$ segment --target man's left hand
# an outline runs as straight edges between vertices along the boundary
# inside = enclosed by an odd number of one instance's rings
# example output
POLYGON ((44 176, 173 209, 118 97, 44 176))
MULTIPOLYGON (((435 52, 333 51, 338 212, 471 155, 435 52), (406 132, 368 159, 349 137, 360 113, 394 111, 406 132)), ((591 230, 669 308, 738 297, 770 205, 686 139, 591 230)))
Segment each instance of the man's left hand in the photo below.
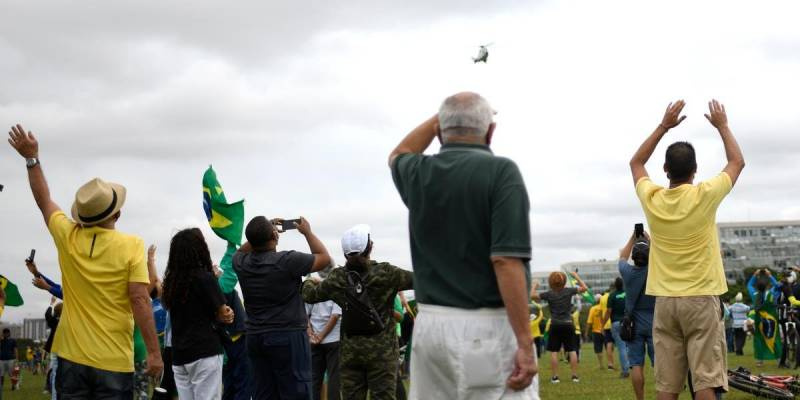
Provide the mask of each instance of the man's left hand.
POLYGON ((507 386, 513 390, 518 391, 524 390, 526 388, 531 384, 533 378, 538 372, 538 366, 533 354, 533 350, 532 346, 525 346, 517 349, 514 360, 514 368, 511 375, 507 381, 507 386))

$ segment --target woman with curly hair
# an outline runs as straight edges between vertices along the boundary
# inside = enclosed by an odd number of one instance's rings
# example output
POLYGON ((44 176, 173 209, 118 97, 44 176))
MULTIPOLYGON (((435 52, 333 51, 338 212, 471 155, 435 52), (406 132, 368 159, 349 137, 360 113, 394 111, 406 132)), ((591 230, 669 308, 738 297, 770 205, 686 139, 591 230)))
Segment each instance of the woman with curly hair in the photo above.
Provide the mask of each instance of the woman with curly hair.
POLYGON ((170 312, 172 331, 172 368, 180 400, 221 399, 221 391, 223 356, 223 349, 216 323, 231 323, 233 319, 233 312, 225 303, 225 299, 215 277, 208 247, 200 230, 196 228, 189 228, 179 232, 172 238, 163 286, 162 304, 170 312))

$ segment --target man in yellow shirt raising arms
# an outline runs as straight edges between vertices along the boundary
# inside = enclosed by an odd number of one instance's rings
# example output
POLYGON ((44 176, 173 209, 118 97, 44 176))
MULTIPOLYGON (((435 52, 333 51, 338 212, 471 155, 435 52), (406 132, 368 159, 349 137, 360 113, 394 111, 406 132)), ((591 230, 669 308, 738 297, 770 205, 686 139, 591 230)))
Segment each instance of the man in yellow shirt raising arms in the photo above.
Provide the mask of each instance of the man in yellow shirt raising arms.
POLYGON ((133 343, 134 321, 140 329, 147 346, 147 374, 157 377, 163 369, 147 287, 149 283, 143 239, 114 230, 126 197, 125 187, 95 178, 78 189, 71 211, 72 220, 53 201, 38 156, 38 142, 33 134, 17 125, 11 128, 9 142, 26 161, 29 181, 33 195, 57 248, 63 283, 64 304, 61 318, 52 349, 58 356, 57 393, 65 398, 131 399, 133 394, 133 343))
POLYGON ((716 224, 716 210, 737 180, 745 164, 742 153, 729 127, 725 107, 714 99, 709 104, 709 113, 704 116, 718 131, 723 143, 728 163, 719 175, 698 184, 693 184, 697 167, 694 147, 687 142, 675 142, 667 148, 664 169, 670 182, 667 188, 659 186, 651 181, 645 166, 659 142, 669 130, 679 125, 686 117, 680 115, 686 102, 682 100, 668 106, 660 124, 639 148, 629 163, 637 194, 650 228, 651 238, 648 275, 645 293, 656 297, 653 331, 653 341, 655 345, 655 380, 658 400, 677 399, 684 386, 687 371, 691 371, 696 400, 713 400, 719 391, 727 391, 726 352, 723 317, 719 296, 728 290, 722 263, 716 224))

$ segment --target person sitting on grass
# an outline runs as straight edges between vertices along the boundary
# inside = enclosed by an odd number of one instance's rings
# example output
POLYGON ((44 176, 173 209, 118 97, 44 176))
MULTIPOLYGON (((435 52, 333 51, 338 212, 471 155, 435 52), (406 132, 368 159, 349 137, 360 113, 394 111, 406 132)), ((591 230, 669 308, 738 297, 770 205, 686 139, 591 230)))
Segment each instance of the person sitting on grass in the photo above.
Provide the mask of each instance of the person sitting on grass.
POLYGON ((571 313, 572 309, 571 298, 576 294, 585 292, 588 288, 575 272, 571 273, 578 283, 579 287, 566 288, 566 274, 562 272, 554 272, 549 275, 548 281, 550 290, 540 294, 535 292, 539 284, 534 282, 534 289, 531 296, 533 300, 546 300, 550 306, 551 323, 548 341, 546 350, 551 353, 551 364, 552 374, 551 383, 559 383, 558 370, 558 353, 562 346, 569 357, 573 382, 579 382, 579 378, 577 373, 578 363, 575 345, 575 329, 571 313))

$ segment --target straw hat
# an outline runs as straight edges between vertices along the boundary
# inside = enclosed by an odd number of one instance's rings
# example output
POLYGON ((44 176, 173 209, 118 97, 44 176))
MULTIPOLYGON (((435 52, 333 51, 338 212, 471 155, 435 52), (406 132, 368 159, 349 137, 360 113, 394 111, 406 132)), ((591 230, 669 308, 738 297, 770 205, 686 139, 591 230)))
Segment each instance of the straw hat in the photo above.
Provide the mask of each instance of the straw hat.
POLYGON ((126 198, 126 189, 122 185, 106 182, 99 178, 95 178, 90 181, 79 188, 75 196, 75 200, 71 212, 73 219, 77 222, 85 226, 93 226, 101 223, 107 220, 116 214, 122 207, 126 198))

